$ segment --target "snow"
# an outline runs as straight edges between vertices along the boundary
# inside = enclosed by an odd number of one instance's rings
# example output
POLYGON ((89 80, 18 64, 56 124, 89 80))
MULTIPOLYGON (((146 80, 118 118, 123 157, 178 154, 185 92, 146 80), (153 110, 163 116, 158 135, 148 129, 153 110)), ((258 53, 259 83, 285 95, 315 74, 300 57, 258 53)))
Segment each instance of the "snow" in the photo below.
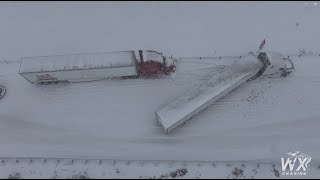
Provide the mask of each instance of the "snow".
MULTIPOLYGON (((319 122, 320 113, 318 96, 320 91, 319 54, 319 42, 317 35, 320 30, 318 19, 320 15, 319 7, 305 2, 130 2, 0 2, 0 63, 0 85, 6 87, 7 92, 0 102, 0 156, 11 159, 10 157, 74 157, 106 159, 116 159, 163 160, 161 171, 156 166, 141 167, 137 164, 128 167, 128 171, 120 169, 120 173, 116 173, 116 169, 105 166, 90 165, 60 166, 50 161, 46 166, 38 163, 27 165, 8 163, 0 166, 0 177, 8 178, 9 173, 21 172, 22 177, 69 177, 77 173, 82 173, 88 169, 89 176, 98 177, 124 177, 143 176, 147 178, 169 173, 171 160, 186 160, 189 172, 186 177, 196 178, 215 177, 230 177, 230 170, 223 163, 223 168, 216 168, 194 166, 192 162, 201 160, 224 161, 250 160, 263 163, 271 161, 278 164, 285 153, 296 150, 309 154, 312 158, 311 172, 315 177, 319 177, 319 122), (64 84, 52 86, 38 86, 30 84, 18 74, 20 57, 118 51, 131 49, 151 49, 177 57, 177 72, 169 78, 154 80, 130 80, 64 84), (274 78, 262 77, 258 80, 247 82, 197 115, 182 128, 169 135, 165 135, 156 123, 154 112, 201 81, 204 74, 208 73, 210 68, 221 68, 233 61, 235 57, 249 51, 258 50, 258 46, 263 38, 267 39, 264 50, 276 51, 293 58, 295 71, 286 78, 274 78), (302 49, 309 53, 300 57, 294 56, 302 49), (209 57, 229 55, 221 59, 209 57)), ((244 169, 246 177, 274 177, 272 168, 261 168, 256 171, 252 168, 244 169)))
MULTIPOLYGON (((118 179, 122 179, 126 178, 131 179, 180 179, 184 178, 189 179, 209 179, 213 177, 219 178, 242 179, 279 178, 283 179, 290 178, 300 178, 303 176, 283 176, 281 173, 281 166, 276 164, 245 162, 219 162, 183 161, 179 162, 173 161, 134 161, 96 160, 72 159, 19 159, 18 163, 15 159, 3 159, 4 162, 0 162, 0 178, 7 179, 5 178, 14 177, 24 179, 40 178, 49 179, 60 179, 64 178, 69 179, 82 179, 86 178, 95 179, 107 178, 118 179)), ((319 168, 311 167, 311 169, 304 178, 318 178, 319 168)))
POLYGON ((318 121, 317 94, 320 89, 317 79, 320 75, 317 66, 319 62, 319 56, 307 56, 293 59, 296 67, 295 71, 286 78, 266 78, 262 77, 258 80, 247 82, 197 115, 182 128, 169 135, 165 135, 156 121, 154 112, 179 95, 186 92, 198 82, 213 67, 224 67, 224 60, 204 60, 203 65, 199 59, 177 61, 177 73, 172 78, 153 79, 111 80, 83 83, 64 84, 43 86, 30 84, 17 73, 20 63, 5 64, 1 65, 1 86, 7 87, 7 93, 0 101, 0 144, 7 144, 0 147, 0 157, 72 157, 117 159, 136 160, 210 160, 214 161, 223 160, 264 160, 278 162, 281 154, 294 149, 298 149, 310 155, 315 162, 320 158, 317 152, 319 141, 318 121))
POLYGON ((14 59, 19 57, 30 56, 65 54, 74 54, 88 52, 107 52, 137 49, 147 49, 156 50, 168 55, 181 56, 206 56, 237 55, 258 49, 259 44, 266 37, 265 49, 280 50, 286 53, 297 52, 299 48, 304 48, 308 51, 320 52, 316 36, 320 30, 320 26, 316 23, 320 13, 320 5, 304 7, 304 2, 215 2, 130 2, 123 3, 113 2, 81 2, 77 3, 67 2, 1 2, 0 7, 0 22, 1 26, 0 33, 1 38, 0 55, 6 59, 14 59), (296 27, 296 21, 300 21, 300 26, 296 27))
POLYGON ((133 51, 126 51, 122 52, 117 52, 95 53, 74 54, 68 55, 56 55, 48 56, 28 57, 22 58, 21 64, 20 73, 41 72, 63 71, 72 70, 95 69, 122 67, 131 66, 135 66, 135 57, 133 51))
POLYGON ((195 86, 190 90, 186 93, 171 102, 167 105, 156 111, 157 118, 166 133, 168 133, 178 126, 185 122, 214 102, 225 95, 232 90, 246 81, 257 73, 262 67, 262 63, 252 54, 248 54, 241 59, 224 68, 212 68, 208 74, 204 75, 206 80, 200 84, 195 86))

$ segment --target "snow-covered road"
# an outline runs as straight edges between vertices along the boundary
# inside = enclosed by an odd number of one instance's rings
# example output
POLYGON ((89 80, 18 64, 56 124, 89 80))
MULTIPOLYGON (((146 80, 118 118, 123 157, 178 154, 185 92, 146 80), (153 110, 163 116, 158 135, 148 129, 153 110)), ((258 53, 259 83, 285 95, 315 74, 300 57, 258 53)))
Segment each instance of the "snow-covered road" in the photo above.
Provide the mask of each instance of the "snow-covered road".
MULTIPOLYGON (((149 2, 119 3, 113 2, 0 2, 0 85, 7 87, 7 93, 0 101, 0 159, 10 157, 59 157, 93 159, 120 159, 181 160, 185 161, 200 160, 225 161, 248 160, 280 163, 280 158, 291 152, 298 150, 311 156, 312 169, 318 168, 320 155, 319 150, 320 105, 318 92, 320 92, 319 47, 318 33, 320 29, 318 21, 320 2, 149 2), (168 79, 106 81, 42 86, 32 85, 18 74, 20 58, 24 56, 34 56, 119 51, 133 49, 150 49, 159 51, 166 55, 193 57, 179 60, 179 68, 176 74, 168 79), (165 135, 156 121, 154 111, 182 93, 201 80, 201 76, 213 67, 219 69, 235 59, 227 58, 206 59, 202 56, 239 55, 244 52, 256 51, 262 39, 266 39, 264 50, 296 54, 303 50, 308 54, 300 58, 291 56, 297 69, 287 77, 273 79, 262 77, 254 81, 247 82, 196 116, 182 128, 178 129, 170 135, 165 135)), ((55 163, 48 163, 46 167, 38 162, 28 166, 12 163, 10 158, 10 162, 0 163, 0 177, 8 177, 9 173, 20 172, 23 177, 65 177, 65 165, 54 169, 55 163)), ((161 173, 158 168, 141 168, 137 165, 130 166, 127 172, 123 167, 91 166, 90 177, 151 177, 169 173, 167 166, 165 160, 161 173), (108 167, 113 172, 105 172, 108 167), (145 169, 145 173, 140 173, 141 169, 145 169), (122 173, 117 173, 118 167, 122 173)), ((189 162, 187 177, 228 177, 220 172, 232 173, 226 168, 210 168, 194 166, 189 162)), ((246 177, 261 177, 251 168, 244 169, 246 177)), ((86 167, 78 165, 69 168, 68 170, 82 173, 86 167)), ((262 173, 270 173, 266 177, 275 177, 269 166, 262 173)))
POLYGON ((319 160, 319 141, 320 109, 317 94, 320 90, 320 74, 317 67, 319 63, 319 56, 305 56, 293 58, 296 68, 294 72, 285 78, 270 78, 262 77, 258 80, 247 82, 196 116, 182 128, 178 129, 171 134, 165 135, 155 120, 155 110, 189 88, 200 79, 200 75, 210 70, 208 67, 222 68, 225 61, 211 60, 180 60, 177 66, 178 73, 169 78, 150 80, 143 79, 114 81, 110 80, 83 83, 66 84, 42 86, 30 84, 17 73, 19 63, 1 64, 1 85, 7 86, 7 93, 0 103, 0 157, 72 157, 118 159, 163 160, 258 160, 279 163, 279 158, 289 151, 299 150, 311 156, 314 162, 319 160))

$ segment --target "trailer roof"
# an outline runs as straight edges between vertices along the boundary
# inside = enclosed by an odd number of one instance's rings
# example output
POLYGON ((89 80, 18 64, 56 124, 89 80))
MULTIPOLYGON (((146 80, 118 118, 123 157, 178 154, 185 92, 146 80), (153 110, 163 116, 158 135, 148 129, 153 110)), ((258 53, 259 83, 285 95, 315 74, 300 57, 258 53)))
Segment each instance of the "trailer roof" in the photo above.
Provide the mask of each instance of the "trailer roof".
POLYGON ((246 81, 251 77, 256 74, 263 65, 252 53, 246 55, 240 59, 236 59, 233 63, 228 66, 222 67, 213 67, 208 73, 203 76, 204 81, 200 82, 196 84, 187 92, 156 111, 157 117, 158 120, 167 133, 188 120, 205 108, 225 95, 246 81))
POLYGON ((21 59, 20 73, 37 72, 41 72, 60 71, 69 70, 90 69, 99 68, 122 67, 135 65, 135 56, 134 51, 121 51, 117 52, 90 53, 77 54, 63 55, 41 56, 33 57, 25 57, 21 59))

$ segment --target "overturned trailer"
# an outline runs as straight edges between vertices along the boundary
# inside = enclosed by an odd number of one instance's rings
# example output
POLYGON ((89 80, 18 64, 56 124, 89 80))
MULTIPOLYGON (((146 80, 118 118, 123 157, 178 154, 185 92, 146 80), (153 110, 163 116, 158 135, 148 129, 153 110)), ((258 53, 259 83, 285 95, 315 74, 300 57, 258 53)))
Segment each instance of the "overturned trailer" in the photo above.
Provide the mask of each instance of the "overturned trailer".
POLYGON ((222 69, 212 69, 212 71, 205 76, 205 81, 193 87, 192 89, 155 112, 157 120, 162 127, 165 133, 168 133, 185 123, 195 115, 240 85, 250 79, 252 80, 257 78, 262 75, 269 65, 271 64, 266 56, 260 55, 258 59, 253 53, 249 53, 249 54, 243 57, 239 60, 234 62, 229 66, 227 66, 222 69))

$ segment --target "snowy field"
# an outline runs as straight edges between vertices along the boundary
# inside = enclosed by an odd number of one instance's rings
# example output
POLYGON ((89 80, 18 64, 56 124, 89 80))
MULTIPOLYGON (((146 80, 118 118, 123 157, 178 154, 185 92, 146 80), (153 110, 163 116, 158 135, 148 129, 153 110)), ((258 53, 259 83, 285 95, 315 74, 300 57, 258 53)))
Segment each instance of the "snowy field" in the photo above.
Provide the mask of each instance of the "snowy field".
POLYGON ((297 52, 299 48, 304 48, 308 51, 319 51, 317 34, 320 30, 318 23, 320 2, 304 2, 299 2, 161 2, 50 2, 0 2, 0 35, 1 39, 0 48, 1 57, 8 59, 24 56, 37 56, 46 55, 118 51, 142 49, 148 49, 160 51, 167 55, 182 56, 236 55, 246 52, 257 50, 259 44, 265 37, 267 42, 265 47, 274 50, 279 50, 289 53, 297 52))
MULTIPOLYGON (((77 160, 65 159, 61 160, 53 159, 49 160, 37 159, 39 160, 21 159, 17 161, 14 159, 10 159, 0 163, 0 178, 42 178, 59 179, 64 178, 81 179, 106 178, 153 179, 180 179, 184 178, 189 179, 197 179, 201 178, 209 179, 213 177, 216 178, 241 179, 282 178, 301 178, 301 176, 281 176, 281 166, 277 165, 262 163, 261 164, 246 162, 194 162, 184 161, 180 162, 168 161, 127 161, 99 160, 77 160)), ((310 169, 307 176, 302 176, 308 178, 319 178, 319 168, 315 166, 310 169)))
POLYGON ((320 125, 320 103, 317 97, 320 90, 320 60, 317 34, 320 30, 320 26, 316 23, 320 14, 320 7, 314 2, 201 2, 148 3, 84 2, 73 3, 69 2, 0 2, 0 85, 7 87, 6 96, 0 100, 0 157, 5 160, 0 163, 0 177, 6 178, 17 173, 23 177, 71 177, 78 173, 94 177, 133 177, 142 178, 166 176, 176 169, 187 167, 188 173, 182 173, 187 178, 198 178, 213 177, 232 178, 234 167, 241 167, 241 162, 248 162, 241 177, 275 177, 273 163, 280 172, 280 159, 288 152, 298 150, 312 156, 310 177, 319 177, 320 153, 319 129, 320 125), (168 78, 155 79, 111 80, 81 83, 41 86, 31 84, 18 74, 20 57, 72 53, 118 51, 134 49, 153 49, 178 58, 176 73, 168 78), (285 78, 268 78, 263 76, 257 80, 247 82, 197 115, 183 127, 168 135, 164 134, 161 128, 156 122, 154 111, 201 81, 201 76, 215 68, 219 70, 239 57, 199 60, 199 56, 241 55, 250 51, 255 51, 263 38, 267 39, 266 50, 290 54, 296 68, 294 72, 285 78), (51 159, 45 164, 39 159, 34 162, 14 162, 16 158, 55 158, 94 159, 103 159, 107 162, 100 164, 92 159, 86 166, 81 162, 75 162, 73 166, 65 167, 51 159), (261 172, 255 173, 257 163, 268 163, 267 167, 260 167, 261 172), (305 48, 308 54, 300 57, 292 55, 305 48), (209 161, 197 166, 196 161, 209 161), (179 161, 173 165, 169 165, 172 160, 179 161), (128 160, 132 161, 134 165, 128 166, 128 160), (107 166, 114 171, 104 171, 107 166), (120 163, 112 164, 114 158, 120 163))
POLYGON ((0 157, 39 158, 110 159, 123 160, 150 160, 207 161, 214 162, 218 161, 237 162, 247 161, 257 163, 279 164, 282 156, 289 151, 298 150, 308 153, 312 158, 312 166, 316 168, 319 164, 319 112, 317 93, 320 89, 319 79, 320 75, 317 68, 319 61, 319 56, 292 57, 296 70, 286 78, 268 78, 263 76, 257 80, 248 82, 244 84, 196 116, 183 127, 168 135, 164 134, 160 126, 156 124, 154 111, 160 106, 201 80, 201 75, 212 68, 222 68, 227 60, 223 62, 215 60, 180 60, 177 66, 177 72, 173 77, 154 80, 144 80, 140 79, 115 81, 110 80, 93 82, 42 86, 30 84, 17 73, 18 63, 2 64, 1 69, 1 85, 7 87, 7 94, 1 101, 0 107, 1 121, 1 129, 0 144, 6 144, 0 147, 0 157))

